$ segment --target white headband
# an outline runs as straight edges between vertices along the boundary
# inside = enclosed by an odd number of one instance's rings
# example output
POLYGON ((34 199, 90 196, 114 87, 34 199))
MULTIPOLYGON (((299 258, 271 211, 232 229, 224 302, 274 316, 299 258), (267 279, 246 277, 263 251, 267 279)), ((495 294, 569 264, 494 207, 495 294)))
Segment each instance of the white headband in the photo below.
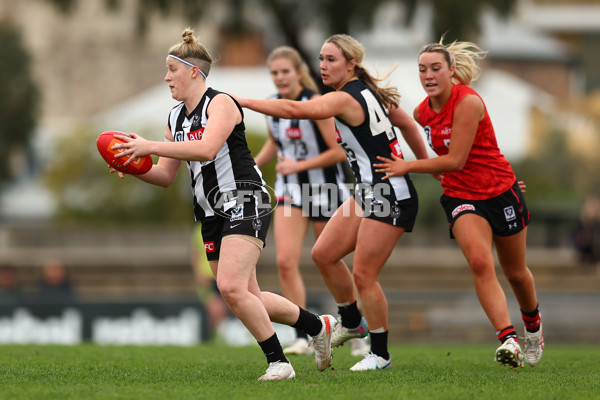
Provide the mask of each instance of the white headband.
POLYGON ((185 60, 174 55, 169 54, 167 57, 168 58, 170 57, 175 59, 189 66, 193 67, 197 67, 199 72, 205 79, 207 79, 207 75, 197 66, 196 65, 185 60))

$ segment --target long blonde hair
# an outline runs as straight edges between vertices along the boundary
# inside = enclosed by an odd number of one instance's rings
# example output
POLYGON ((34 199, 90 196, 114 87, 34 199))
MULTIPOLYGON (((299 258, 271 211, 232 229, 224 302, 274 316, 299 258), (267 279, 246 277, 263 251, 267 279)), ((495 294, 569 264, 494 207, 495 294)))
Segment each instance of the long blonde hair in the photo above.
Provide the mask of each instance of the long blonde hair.
POLYGON ((267 66, 273 61, 277 59, 284 58, 290 60, 296 70, 301 72, 301 78, 300 83, 302 87, 310 89, 317 93, 320 91, 316 83, 310 74, 309 68, 296 49, 289 46, 280 46, 271 51, 271 52, 267 58, 267 66))
POLYGON ((485 58, 488 53, 475 44, 470 42, 459 42, 455 41, 447 45, 443 44, 443 35, 439 42, 426 45, 420 51, 419 56, 424 53, 437 52, 443 54, 449 66, 454 66, 454 71, 453 82, 462 84, 468 86, 474 81, 478 79, 480 75, 480 68, 477 61, 485 58))
POLYGON ((357 40, 350 36, 345 34, 335 34, 328 38, 324 43, 332 43, 338 47, 347 61, 356 60, 355 73, 358 78, 363 80, 375 93, 376 97, 383 103, 386 108, 399 106, 400 95, 396 87, 391 86, 383 87, 379 86, 381 82, 387 80, 395 68, 391 68, 382 78, 372 76, 362 64, 363 59, 365 55, 365 48, 357 40))
POLYGON ((182 34, 182 42, 171 47, 168 54, 178 57, 194 64, 203 72, 205 76, 208 76, 212 63, 212 58, 207 49, 202 44, 198 42, 197 38, 193 36, 193 30, 190 28, 186 28, 182 34))

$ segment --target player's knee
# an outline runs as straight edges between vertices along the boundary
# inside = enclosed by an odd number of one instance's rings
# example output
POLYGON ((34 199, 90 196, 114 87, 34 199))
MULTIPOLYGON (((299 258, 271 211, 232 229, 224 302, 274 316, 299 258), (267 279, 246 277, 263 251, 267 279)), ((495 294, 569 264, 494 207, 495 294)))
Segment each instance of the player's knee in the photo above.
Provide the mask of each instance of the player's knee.
POLYGON ((370 287, 377 281, 377 277, 374 276, 365 269, 357 268, 357 266, 355 265, 352 273, 354 282, 356 286, 359 293, 366 289, 370 287))
POLYGON ((241 299, 243 290, 232 282, 218 281, 218 288, 220 292, 222 297, 229 306, 233 306, 241 299))
POLYGON ((470 268, 474 276, 481 276, 486 275, 490 273, 494 273, 494 261, 489 257, 485 254, 472 254, 468 260, 470 268))
POLYGON ((279 271, 280 275, 286 276, 298 270, 298 261, 286 255, 277 255, 277 264, 279 271))
POLYGON ((327 265, 329 262, 329 258, 326 251, 323 251, 319 246, 318 248, 316 244, 312 249, 311 252, 311 256, 314 263, 320 268, 323 266, 327 265))
POLYGON ((528 280, 531 276, 527 268, 504 268, 504 274, 506 278, 511 285, 518 285, 522 284, 528 280))

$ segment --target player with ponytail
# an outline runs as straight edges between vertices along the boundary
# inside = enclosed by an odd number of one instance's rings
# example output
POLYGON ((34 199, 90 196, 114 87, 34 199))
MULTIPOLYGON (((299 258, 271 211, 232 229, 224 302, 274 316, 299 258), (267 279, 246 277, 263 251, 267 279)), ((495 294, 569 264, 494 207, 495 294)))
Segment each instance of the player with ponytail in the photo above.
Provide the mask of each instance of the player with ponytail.
POLYGON ((441 184, 443 188, 441 203, 447 215, 451 237, 456 239, 471 269, 478 298, 483 309, 495 330, 501 345, 496 351, 495 358, 498 362, 513 367, 522 366, 524 360, 533 367, 541 358, 544 346, 541 320, 533 276, 526 264, 526 234, 530 217, 522 190, 522 183, 517 182, 511 166, 498 147, 494 130, 486 107, 480 95, 469 86, 479 77, 480 71, 477 62, 487 54, 472 42, 457 42, 443 45, 443 39, 439 42, 424 46, 419 54, 418 66, 421 83, 428 96, 414 109, 414 118, 424 129, 430 145, 439 156, 426 160, 406 161, 394 156, 381 157, 375 167, 389 179, 411 172, 419 173, 442 174, 441 184), (522 352, 516 331, 510 319, 505 294, 496 276, 492 245, 496 247, 499 262, 519 304, 525 328, 524 348, 522 352))

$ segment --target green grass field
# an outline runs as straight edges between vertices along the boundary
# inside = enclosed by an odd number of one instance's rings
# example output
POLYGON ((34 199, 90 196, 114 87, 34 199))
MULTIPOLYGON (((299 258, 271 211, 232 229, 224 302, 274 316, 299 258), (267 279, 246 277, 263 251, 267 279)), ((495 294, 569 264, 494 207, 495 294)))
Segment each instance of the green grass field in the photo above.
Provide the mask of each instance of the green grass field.
POLYGON ((297 356, 291 359, 296 371, 296 380, 280 382, 260 382, 256 380, 266 369, 266 362, 258 346, 235 348, 218 345, 204 345, 192 348, 174 347, 105 347, 94 345, 68 346, 0 346, 0 399, 262 399, 512 399, 600 399, 600 346, 566 345, 550 345, 538 366, 511 370, 492 361, 495 344, 470 346, 450 345, 392 345, 393 365, 389 370, 353 373, 348 369, 359 359, 349 354, 349 345, 335 350, 332 368, 320 373, 315 369, 313 357, 297 356))

